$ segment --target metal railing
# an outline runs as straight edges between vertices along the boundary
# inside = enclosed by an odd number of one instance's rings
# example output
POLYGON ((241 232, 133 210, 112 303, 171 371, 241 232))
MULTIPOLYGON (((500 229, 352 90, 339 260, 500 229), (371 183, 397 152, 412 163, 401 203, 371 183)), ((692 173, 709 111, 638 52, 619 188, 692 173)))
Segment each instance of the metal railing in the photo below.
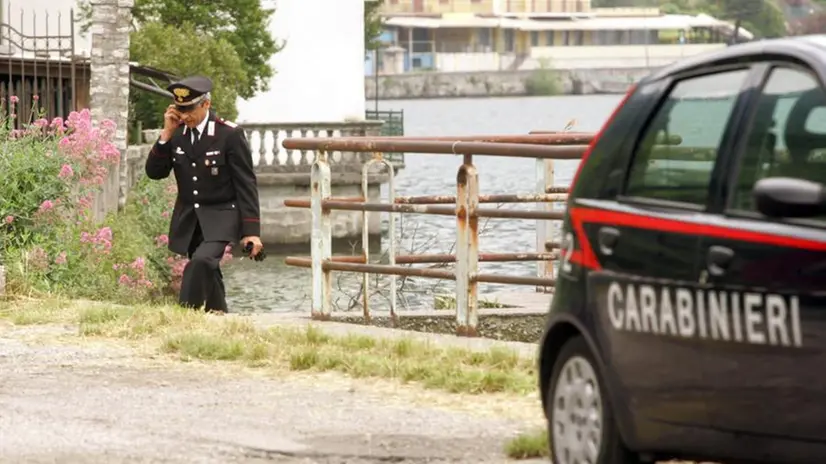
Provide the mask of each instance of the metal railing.
POLYGON ((594 135, 589 133, 534 133, 527 135, 474 136, 466 137, 370 137, 285 139, 282 146, 289 149, 315 150, 317 156, 312 166, 311 198, 284 200, 287 207, 310 208, 312 212, 311 257, 286 257, 286 265, 312 268, 312 318, 325 320, 331 317, 332 271, 363 273, 362 305, 365 322, 371 321, 368 286, 368 274, 390 275, 390 317, 396 322, 396 276, 406 276, 452 280, 456 282, 456 308, 457 334, 471 336, 477 335, 479 283, 493 283, 527 285, 550 289, 555 285, 552 262, 558 259, 559 243, 548 242, 549 222, 562 219, 564 212, 551 210, 550 204, 567 201, 567 187, 553 185, 554 171, 553 160, 579 160, 594 135), (440 195, 395 197, 394 166, 383 157, 383 152, 402 152, 441 155, 463 155, 463 164, 458 168, 456 195, 440 195), (395 217, 399 213, 456 216, 456 254, 425 254, 399 255, 396 250, 395 217), (473 162, 475 156, 494 156, 536 159, 536 191, 512 194, 484 195, 479 193, 478 171, 473 162), (519 253, 479 253, 479 218, 535 219, 537 223, 537 249, 519 253), (331 192, 330 152, 339 150, 374 154, 362 169, 362 197, 332 197, 331 192), (362 211, 363 231, 362 255, 346 256, 331 256, 331 210, 362 211), (389 212, 389 264, 370 263, 368 219, 371 212, 389 212), (479 262, 537 261, 537 277, 532 277, 479 273, 479 262), (370 202, 367 187, 368 170, 375 164, 385 165, 389 172, 389 201, 370 202), (479 207, 490 203, 538 203, 535 210, 515 210, 479 207), (404 264, 446 263, 456 262, 455 271, 400 266, 404 264))
POLYGON ((21 8, 20 14, 13 14, 9 3, 0 26, 0 101, 6 110, 10 109, 12 100, 16 98, 15 110, 17 115, 15 127, 19 128, 33 119, 43 116, 47 118, 65 117, 80 106, 88 106, 89 90, 89 73, 88 58, 78 56, 75 35, 76 18, 72 9, 65 15, 59 11, 55 13, 46 12, 42 15, 33 12, 27 16, 21 8))

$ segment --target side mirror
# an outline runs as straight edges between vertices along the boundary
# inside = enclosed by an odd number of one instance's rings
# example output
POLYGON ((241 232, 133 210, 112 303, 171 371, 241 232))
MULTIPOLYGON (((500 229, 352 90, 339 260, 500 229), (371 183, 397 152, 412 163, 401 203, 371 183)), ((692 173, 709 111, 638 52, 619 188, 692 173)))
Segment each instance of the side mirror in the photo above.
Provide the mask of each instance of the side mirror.
POLYGON ((759 180, 754 186, 753 193, 757 209, 761 213, 766 216, 776 218, 810 218, 826 214, 826 187, 820 183, 800 179, 784 177, 772 177, 759 180))

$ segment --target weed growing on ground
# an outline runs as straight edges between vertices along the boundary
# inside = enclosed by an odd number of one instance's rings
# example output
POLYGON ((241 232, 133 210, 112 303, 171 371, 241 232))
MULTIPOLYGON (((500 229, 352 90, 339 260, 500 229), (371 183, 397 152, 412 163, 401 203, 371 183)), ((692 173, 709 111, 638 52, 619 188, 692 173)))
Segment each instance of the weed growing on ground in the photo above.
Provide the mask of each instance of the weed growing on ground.
POLYGON ((17 324, 61 322, 78 323, 80 336, 114 338, 153 343, 160 351, 184 361, 240 362, 252 367, 270 367, 301 371, 337 371, 356 378, 370 377, 394 379, 404 382, 414 382, 429 388, 451 392, 476 394, 502 392, 522 395, 536 392, 535 361, 521 358, 513 351, 502 348, 479 352, 456 348, 445 348, 409 338, 385 339, 353 334, 342 336, 331 335, 311 324, 301 328, 275 327, 264 329, 257 327, 248 319, 233 316, 221 317, 170 306, 117 306, 107 303, 18 300, 0 309, 0 315, 17 324))
POLYGON ((547 431, 542 428, 537 430, 521 434, 509 441, 505 445, 505 452, 507 456, 513 459, 529 459, 549 456, 549 444, 547 431))

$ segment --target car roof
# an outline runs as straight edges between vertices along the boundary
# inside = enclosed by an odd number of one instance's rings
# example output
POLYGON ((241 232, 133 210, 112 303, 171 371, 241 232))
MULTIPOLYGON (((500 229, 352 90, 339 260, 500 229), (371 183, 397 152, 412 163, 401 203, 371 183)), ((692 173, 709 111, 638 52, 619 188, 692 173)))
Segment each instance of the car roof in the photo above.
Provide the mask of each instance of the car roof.
POLYGON ((773 39, 767 39, 732 45, 720 50, 700 54, 685 58, 654 71, 646 80, 652 81, 664 78, 700 67, 737 61, 742 58, 752 58, 760 56, 781 56, 794 58, 812 65, 817 73, 821 75, 826 75, 826 33, 817 35, 796 36, 773 39))

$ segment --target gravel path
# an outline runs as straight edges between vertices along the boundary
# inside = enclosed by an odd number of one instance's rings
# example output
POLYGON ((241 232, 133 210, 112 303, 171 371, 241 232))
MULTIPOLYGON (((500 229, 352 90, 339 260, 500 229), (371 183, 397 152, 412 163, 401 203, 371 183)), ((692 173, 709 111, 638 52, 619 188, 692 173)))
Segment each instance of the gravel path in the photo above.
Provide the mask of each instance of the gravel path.
POLYGON ((62 343, 59 336, 75 333, 73 328, 39 327, 16 328, 0 324, 0 463, 230 463, 234 462, 257 463, 505 463, 501 445, 516 433, 536 425, 538 416, 525 409, 537 404, 530 398, 516 405, 527 412, 518 417, 503 398, 474 398, 483 407, 473 406, 473 399, 379 381, 357 381, 331 374, 310 376, 292 373, 276 375, 217 365, 186 364, 161 358, 151 358, 121 344, 77 340, 73 335, 62 343))

